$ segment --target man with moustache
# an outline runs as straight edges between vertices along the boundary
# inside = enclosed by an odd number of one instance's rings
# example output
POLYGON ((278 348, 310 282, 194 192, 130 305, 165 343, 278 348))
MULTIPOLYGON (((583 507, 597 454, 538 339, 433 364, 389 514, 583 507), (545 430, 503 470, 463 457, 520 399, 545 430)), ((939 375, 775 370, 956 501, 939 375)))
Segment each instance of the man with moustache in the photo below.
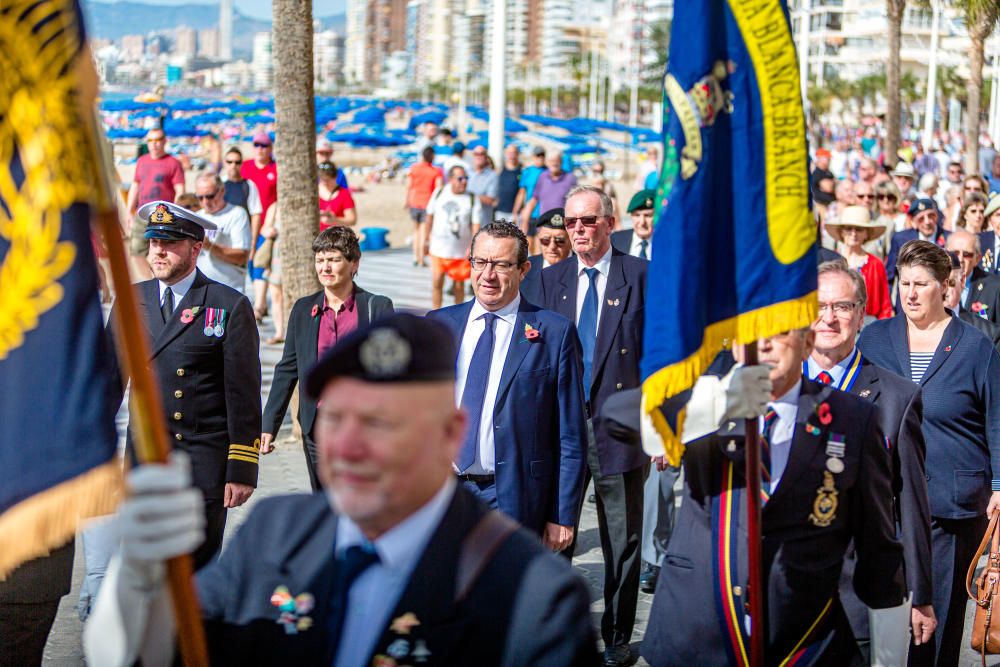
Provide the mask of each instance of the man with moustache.
MULTIPOLYGON (((804 368, 808 377, 819 383, 829 385, 874 403, 878 408, 878 419, 892 452, 893 472, 894 518, 903 547, 907 589, 912 593, 911 627, 914 641, 918 646, 931 640, 936 624, 932 603, 930 516, 924 465, 926 449, 921 423, 923 406, 919 386, 866 360, 855 344, 864 320, 867 296, 864 278, 841 261, 822 263, 818 269, 819 317, 812 326, 816 342, 804 368)), ((858 597, 851 582, 857 563, 856 553, 851 549, 846 559, 841 584, 841 597, 856 639, 865 646, 870 640, 868 609, 858 597)))
POLYGON ((627 208, 632 220, 633 228, 628 230, 620 230, 613 233, 611 239, 613 247, 622 252, 646 260, 651 259, 651 240, 655 218, 654 206, 656 194, 654 190, 641 190, 632 197, 627 208))
MULTIPOLYGON (((587 587, 565 560, 545 551, 537 539, 498 512, 489 510, 455 480, 452 469, 467 427, 466 413, 455 405, 456 350, 446 327, 433 320, 399 313, 345 336, 308 376, 305 389, 319 405, 316 426, 318 472, 327 493, 268 498, 257 505, 218 561, 198 574, 196 584, 213 664, 358 666, 408 664, 526 667, 549 665, 588 667, 597 663, 587 587)), ((122 508, 122 551, 111 564, 104 590, 83 634, 88 665, 133 664, 140 655, 145 664, 170 664, 174 623, 164 586, 164 559, 183 552, 198 538, 198 522, 182 462, 143 467, 129 474, 130 494, 122 508)))
POLYGON ((537 228, 536 241, 541 247, 541 253, 529 257, 530 269, 521 282, 521 294, 531 303, 541 303, 541 276, 543 269, 558 263, 568 258, 572 253, 571 241, 565 227, 565 210, 560 207, 542 213, 537 220, 537 228))
MULTIPOLYGON (((245 296, 229 287, 208 279, 196 266, 206 230, 215 230, 217 225, 184 208, 166 201, 153 201, 140 208, 139 215, 148 221, 145 236, 151 242, 147 258, 155 279, 137 284, 140 311, 152 345, 150 363, 156 369, 164 413, 173 447, 190 455, 193 484, 204 496, 205 540, 194 553, 196 569, 208 564, 222 545, 227 509, 243 505, 256 487, 260 444, 260 398, 261 380, 258 333, 251 306, 245 296)), ((117 385, 121 391, 116 402, 121 401, 125 386, 117 385)))
POLYGON ((638 597, 643 506, 643 488, 650 462, 647 455, 610 434, 599 416, 603 403, 609 396, 640 385, 639 363, 642 353, 644 304, 647 262, 613 249, 610 235, 615 226, 614 203, 602 189, 580 185, 567 193, 564 222, 577 257, 542 270, 542 305, 576 323, 583 354, 584 395, 589 412, 587 475, 594 480, 601 546, 605 564, 604 603, 601 630, 605 644, 604 665, 614 667, 633 664, 636 659, 629 651, 638 597))
POLYGON ((543 543, 558 552, 571 545, 580 513, 586 457, 586 424, 578 343, 572 323, 564 317, 531 304, 520 295, 520 281, 529 269, 527 237, 517 226, 503 221, 484 225, 473 238, 471 252, 473 287, 476 297, 473 301, 431 312, 428 316, 447 325, 458 344, 456 401, 466 410, 470 424, 453 466, 462 485, 492 508, 497 508, 543 538, 543 543))

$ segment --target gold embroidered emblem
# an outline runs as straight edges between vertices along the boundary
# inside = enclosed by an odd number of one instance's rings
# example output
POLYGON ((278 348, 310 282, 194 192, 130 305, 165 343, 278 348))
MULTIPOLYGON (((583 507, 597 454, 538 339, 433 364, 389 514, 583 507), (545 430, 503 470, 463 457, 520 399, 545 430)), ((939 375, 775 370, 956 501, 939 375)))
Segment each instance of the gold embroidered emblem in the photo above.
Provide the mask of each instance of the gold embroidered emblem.
POLYGON ((819 527, 828 527, 836 517, 836 512, 838 504, 838 492, 835 486, 835 477, 828 471, 824 471, 824 476, 823 485, 817 489, 817 495, 813 504, 812 512, 809 516, 809 521, 819 527))
POLYGON ((165 205, 160 204, 156 206, 149 216, 148 220, 150 224, 163 225, 170 225, 174 223, 174 216, 165 205))

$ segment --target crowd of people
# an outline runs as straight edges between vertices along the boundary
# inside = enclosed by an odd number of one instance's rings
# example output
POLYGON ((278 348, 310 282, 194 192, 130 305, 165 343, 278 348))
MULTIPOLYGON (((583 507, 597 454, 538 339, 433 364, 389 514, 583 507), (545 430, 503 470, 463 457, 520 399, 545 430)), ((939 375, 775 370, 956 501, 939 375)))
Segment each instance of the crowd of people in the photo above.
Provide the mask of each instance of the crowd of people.
POLYGON ((920 665, 958 665, 966 606, 964 578, 991 511, 1000 507, 1000 285, 995 258, 1000 250, 1000 197, 989 197, 992 182, 915 148, 890 166, 873 156, 880 144, 835 139, 814 152, 810 178, 818 229, 819 316, 812 326, 758 341, 760 366, 744 365, 740 349, 725 350, 689 392, 667 402, 656 417, 675 424, 683 411, 686 453, 680 467, 643 451, 640 397, 647 267, 652 258, 658 176, 655 146, 625 205, 597 162, 585 186, 560 152, 536 145, 524 166, 518 145, 506 146, 499 172, 483 146, 468 147, 428 123, 406 177, 414 266, 429 266, 433 309, 424 317, 395 313, 391 298, 368 292, 355 281, 362 257, 352 192, 326 141, 317 143, 317 206, 324 216, 312 247, 320 290, 293 303, 284 329, 276 172, 269 135, 254 136, 252 161, 231 147, 218 169, 200 173, 185 206, 183 181, 155 129, 128 195, 131 252, 150 278, 138 286, 175 451, 172 463, 129 472, 130 495, 118 515, 121 549, 104 549, 102 592, 87 587, 85 648, 93 664, 169 663, 173 632, 162 562, 194 551, 197 589, 215 662, 373 664, 630 665, 639 657, 632 644, 640 589, 654 596, 641 653, 651 665, 734 664, 749 655, 749 596, 764 596, 767 660, 852 664, 877 654, 920 665), (290 405, 294 406, 313 495, 262 500, 220 554, 227 510, 245 503, 255 488, 260 457, 272 451, 290 405), (763 592, 748 589, 742 446, 746 420, 754 420, 763 444, 763 592), (603 568, 603 612, 592 628, 587 589, 571 568, 583 506, 596 509, 603 568), (270 315, 283 353, 262 406, 258 323, 270 315), (447 280, 454 304, 443 304, 447 280))

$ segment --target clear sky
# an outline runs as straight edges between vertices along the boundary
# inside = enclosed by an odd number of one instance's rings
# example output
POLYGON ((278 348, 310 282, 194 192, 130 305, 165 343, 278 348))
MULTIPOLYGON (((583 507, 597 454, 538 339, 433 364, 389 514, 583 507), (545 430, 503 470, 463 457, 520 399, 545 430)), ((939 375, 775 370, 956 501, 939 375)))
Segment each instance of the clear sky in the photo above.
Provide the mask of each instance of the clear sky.
MULTIPOLYGON (((234 6, 242 13, 251 17, 270 20, 272 15, 271 0, 234 0, 234 6)), ((323 16, 343 12, 346 0, 313 0, 313 10, 315 15, 323 16)), ((135 0, 146 4, 167 5, 167 6, 185 4, 218 4, 218 2, 202 2, 198 0, 135 0)), ((94 0, 100 2, 109 0, 94 0)))

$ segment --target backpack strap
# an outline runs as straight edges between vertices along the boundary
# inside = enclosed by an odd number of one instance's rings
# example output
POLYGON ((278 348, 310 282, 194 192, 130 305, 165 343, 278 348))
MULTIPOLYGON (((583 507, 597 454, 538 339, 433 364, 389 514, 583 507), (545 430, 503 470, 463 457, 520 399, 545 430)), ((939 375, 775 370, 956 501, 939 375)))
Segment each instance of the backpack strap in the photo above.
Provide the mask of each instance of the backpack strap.
POLYGON ((519 524, 496 510, 491 510, 486 513, 475 527, 466 537, 462 545, 456 574, 455 603, 459 604, 466 598, 478 578, 500 546, 519 528, 519 524))

